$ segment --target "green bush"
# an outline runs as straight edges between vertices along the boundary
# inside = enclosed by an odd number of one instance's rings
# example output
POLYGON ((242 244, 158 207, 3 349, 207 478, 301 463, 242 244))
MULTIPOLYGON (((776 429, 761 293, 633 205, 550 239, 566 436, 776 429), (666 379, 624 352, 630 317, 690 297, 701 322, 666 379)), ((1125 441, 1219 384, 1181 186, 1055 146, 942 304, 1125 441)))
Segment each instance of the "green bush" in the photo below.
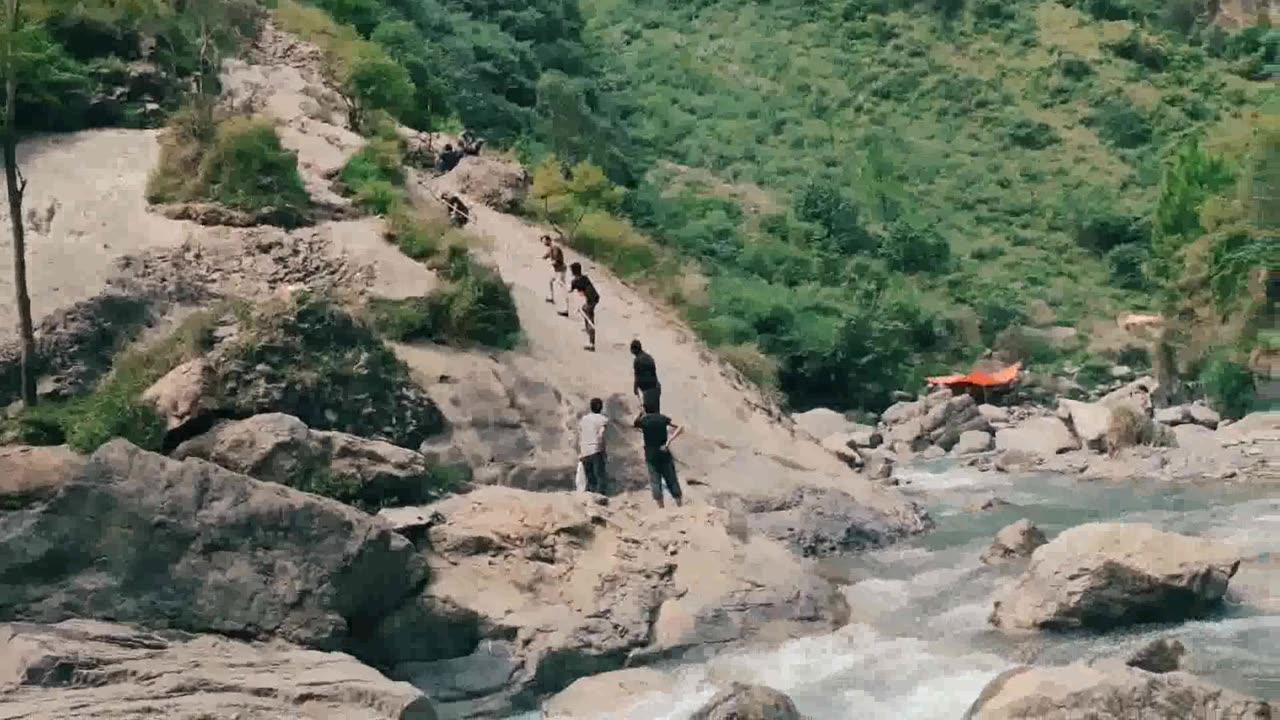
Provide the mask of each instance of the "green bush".
POLYGON ((1153 140, 1154 129, 1148 117, 1123 98, 1116 97, 1106 100, 1091 113, 1087 122, 1103 141, 1122 149, 1140 148, 1153 140))
POLYGON ((377 181, 398 186, 404 184, 405 176, 399 143, 394 139, 374 139, 369 142, 357 153, 350 158, 339 174, 339 180, 348 193, 357 192, 363 185, 377 181))
POLYGON ((1119 57, 1136 63, 1153 72, 1163 72, 1168 68, 1169 62, 1168 54, 1163 47, 1147 38, 1135 28, 1122 39, 1105 46, 1112 52, 1119 57))
POLYGON ((946 240, 938 234, 934 228, 907 221, 900 220, 894 223, 887 234, 880 242, 878 253, 890 269, 905 273, 915 273, 922 272, 943 273, 948 270, 950 263, 950 247, 946 240))
POLYGON ((1150 225, 1148 219, 1115 212, 1087 201, 1088 205, 1076 211, 1074 233, 1077 244, 1086 249, 1099 254, 1104 254, 1119 246, 1134 244, 1146 244, 1150 236, 1150 225))
POLYGON ((298 173, 296 155, 283 148, 274 126, 268 120, 241 117, 230 119, 220 124, 215 138, 202 163, 202 180, 211 198, 230 207, 250 212, 272 209, 277 212, 300 217, 309 203, 309 197, 298 173))
POLYGON ((446 234, 451 230, 447 220, 441 219, 434 222, 429 221, 422 212, 407 203, 400 203, 393 206, 387 220, 387 237, 407 256, 416 260, 426 260, 436 255, 443 246, 446 234))
POLYGON ((357 206, 369 212, 380 215, 388 215, 399 204, 406 201, 405 195, 401 189, 390 183, 382 180, 372 180, 361 185, 355 195, 354 200, 357 206))
POLYGON ((1255 382, 1252 372, 1245 365, 1218 354, 1207 361, 1199 376, 1201 388, 1205 394, 1223 414, 1237 419, 1250 412, 1257 401, 1255 382))
POLYGON ((1010 141, 1014 146, 1035 150, 1041 150, 1058 143, 1060 139, 1056 131, 1048 124, 1026 118, 1019 118, 1010 125, 1007 132, 1010 141))
POLYGON ((374 299, 369 302, 369 313, 372 324, 379 333, 395 341, 425 341, 464 346, 476 344, 505 349, 514 348, 520 333, 519 317, 509 287, 494 269, 471 260, 463 248, 453 247, 440 264, 440 272, 449 283, 427 296, 395 300, 374 299))
POLYGON ((1151 255, 1149 246, 1139 243, 1132 243, 1117 246, 1108 251, 1105 258, 1109 271, 1112 284, 1122 289, 1138 291, 1146 288, 1148 284, 1146 272, 1146 264, 1151 255))

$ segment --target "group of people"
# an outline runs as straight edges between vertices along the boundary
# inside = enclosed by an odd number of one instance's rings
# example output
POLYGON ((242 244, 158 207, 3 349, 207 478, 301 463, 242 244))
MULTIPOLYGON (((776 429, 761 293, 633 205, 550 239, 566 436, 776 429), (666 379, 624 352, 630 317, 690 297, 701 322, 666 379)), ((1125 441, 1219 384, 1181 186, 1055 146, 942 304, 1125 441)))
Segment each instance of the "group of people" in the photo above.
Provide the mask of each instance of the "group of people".
MULTIPOLYGON (((664 493, 669 494, 677 506, 682 506, 683 497, 670 444, 685 430, 661 412, 661 386, 658 380, 655 360, 644 350, 640 340, 632 340, 630 347, 633 357, 634 393, 641 401, 642 409, 631 424, 642 433, 645 461, 650 481, 652 496, 660 508, 665 506, 664 493)), ((599 398, 591 398, 588 411, 579 421, 579 446, 580 470, 585 477, 584 488, 587 492, 605 493, 608 485, 607 470, 607 456, 605 436, 610 420, 603 413, 603 401, 599 398)))
POLYGON ((437 170, 442 173, 447 173, 454 169, 465 156, 479 156, 485 140, 476 136, 469 131, 464 131, 460 138, 460 147, 456 148, 450 143, 446 144, 437 160, 437 170))
MULTIPOLYGON (((679 507, 683 498, 670 445, 684 430, 661 412, 661 388, 654 359, 637 339, 630 342, 630 350, 633 357, 633 392, 640 401, 642 409, 631 424, 642 433, 645 460, 654 499, 660 508, 664 506, 664 489, 679 507)), ((566 263, 563 246, 549 234, 541 238, 546 251, 542 259, 549 261, 551 269, 547 302, 557 307, 557 314, 569 317, 569 295, 576 292, 581 298, 578 310, 583 319, 588 341, 585 350, 596 351, 596 308, 600 301, 600 294, 578 262, 566 263), (565 276, 571 273, 572 281, 565 276)), ((603 413, 603 399, 591 398, 588 412, 579 420, 579 470, 584 477, 584 490, 603 494, 608 487, 605 433, 611 421, 603 413)))

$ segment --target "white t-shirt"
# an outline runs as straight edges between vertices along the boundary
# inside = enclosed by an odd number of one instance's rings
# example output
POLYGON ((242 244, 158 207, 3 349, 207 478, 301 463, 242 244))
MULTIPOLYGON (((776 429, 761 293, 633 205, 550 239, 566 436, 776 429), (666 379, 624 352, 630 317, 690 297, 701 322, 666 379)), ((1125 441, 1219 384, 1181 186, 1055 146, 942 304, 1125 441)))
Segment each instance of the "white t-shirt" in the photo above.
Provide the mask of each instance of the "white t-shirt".
POLYGON ((579 437, 580 457, 586 457, 605 450, 603 433, 609 422, 606 416, 596 413, 588 413, 582 417, 579 423, 579 437))

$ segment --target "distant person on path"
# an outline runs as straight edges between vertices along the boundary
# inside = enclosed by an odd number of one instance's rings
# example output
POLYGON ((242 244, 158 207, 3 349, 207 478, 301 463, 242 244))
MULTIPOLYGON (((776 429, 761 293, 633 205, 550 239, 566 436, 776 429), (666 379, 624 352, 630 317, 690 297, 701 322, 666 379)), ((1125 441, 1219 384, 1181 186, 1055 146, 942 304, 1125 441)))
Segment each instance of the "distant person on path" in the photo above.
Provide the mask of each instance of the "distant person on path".
POLYGON ((641 430, 643 436, 645 460, 650 478, 653 497, 660 508, 664 507, 663 492, 663 483, 678 507, 682 505, 682 493, 677 477, 674 458, 669 446, 683 431, 683 427, 677 425, 668 417, 658 412, 656 407, 646 404, 633 423, 635 427, 641 430))
POLYGON ((637 339, 633 339, 630 345, 630 350, 633 356, 634 385, 633 392, 641 401, 643 408, 652 406, 655 412, 660 412, 661 385, 658 380, 655 361, 651 355, 644 351, 641 342, 637 339))
POLYGON ((448 209, 452 224, 458 227, 465 226, 470 217, 469 209, 457 195, 450 193, 445 193, 442 198, 448 209))
POLYGON ((452 144, 446 144, 438 159, 437 168, 441 173, 447 173, 454 169, 459 163, 463 157, 463 153, 455 149, 452 144))
POLYGON ((579 455, 586 474, 586 491, 604 494, 607 486, 605 432, 610 421, 603 413, 603 401, 599 398, 592 398, 589 405, 590 411, 579 420, 579 455))
POLYGON ((551 276, 549 282, 549 293, 546 301, 554 305, 556 293, 558 286, 562 299, 562 309, 558 310, 558 314, 565 317, 569 316, 568 305, 568 289, 566 277, 567 269, 563 249, 558 242, 549 235, 542 235, 542 241, 547 250, 543 256, 543 260, 549 260, 551 264, 551 276))
POLYGON ((583 299, 583 303, 580 309, 584 319, 584 325, 588 338, 588 344, 584 349, 595 352, 596 346, 596 319, 595 310, 600 300, 600 296, 591 280, 582 271, 581 264, 576 262, 570 265, 570 269, 573 279, 570 285, 571 290, 580 293, 583 299))

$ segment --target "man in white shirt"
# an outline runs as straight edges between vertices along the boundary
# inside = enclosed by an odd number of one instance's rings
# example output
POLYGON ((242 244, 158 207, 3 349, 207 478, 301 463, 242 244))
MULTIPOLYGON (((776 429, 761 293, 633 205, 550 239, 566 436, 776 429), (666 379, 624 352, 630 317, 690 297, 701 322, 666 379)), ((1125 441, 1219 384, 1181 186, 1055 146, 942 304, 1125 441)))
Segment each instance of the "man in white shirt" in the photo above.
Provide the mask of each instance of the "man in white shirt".
POLYGON ((588 492, 604 493, 606 486, 606 452, 604 435, 609 422, 608 418, 602 414, 603 404, 601 398, 591 398, 590 403, 590 412, 582 417, 579 422, 579 455, 586 477, 586 488, 588 492))

